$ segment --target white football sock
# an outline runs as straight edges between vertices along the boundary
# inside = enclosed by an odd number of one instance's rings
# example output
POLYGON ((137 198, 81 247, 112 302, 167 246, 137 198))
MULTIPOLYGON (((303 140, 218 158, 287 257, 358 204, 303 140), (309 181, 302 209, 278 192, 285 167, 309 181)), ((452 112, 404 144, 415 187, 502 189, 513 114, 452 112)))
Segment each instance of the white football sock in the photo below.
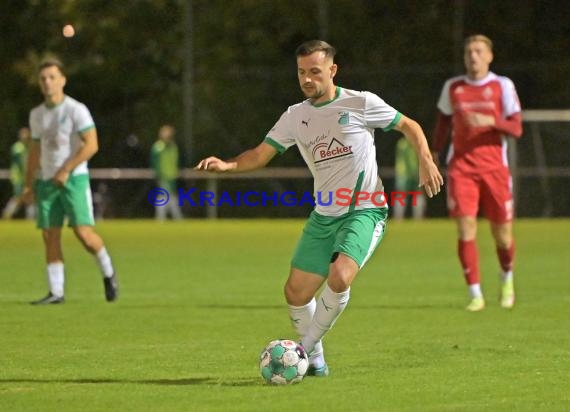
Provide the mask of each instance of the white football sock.
POLYGON ((323 290, 318 300, 314 316, 306 334, 302 339, 302 344, 308 353, 311 353, 315 347, 317 342, 321 340, 327 331, 330 330, 348 303, 350 295, 350 286, 346 291, 339 293, 334 293, 327 284, 323 290))
POLYGON ((111 277, 114 273, 114 269, 112 264, 111 259, 105 247, 104 247, 98 252, 97 252, 95 256, 104 277, 111 277))
MULTIPOLYGON (((317 305, 314 297, 309 303, 304 306, 297 306, 289 305, 289 314, 291 322, 297 333, 301 339, 306 335, 313 318, 317 305)), ((309 355, 309 361, 314 367, 319 368, 325 365, 324 353, 321 339, 314 346, 313 350, 309 355)))
POLYGON ((469 285, 469 291, 472 298, 479 298, 483 297, 480 285, 478 282, 477 284, 473 284, 469 285))
POLYGON ((59 297, 64 297, 64 266, 63 262, 55 262, 47 264, 47 274, 49 289, 52 295, 59 297))
POLYGON ((506 282, 512 280, 513 276, 513 272, 511 271, 509 271, 505 272, 501 271, 501 276, 502 282, 506 282))

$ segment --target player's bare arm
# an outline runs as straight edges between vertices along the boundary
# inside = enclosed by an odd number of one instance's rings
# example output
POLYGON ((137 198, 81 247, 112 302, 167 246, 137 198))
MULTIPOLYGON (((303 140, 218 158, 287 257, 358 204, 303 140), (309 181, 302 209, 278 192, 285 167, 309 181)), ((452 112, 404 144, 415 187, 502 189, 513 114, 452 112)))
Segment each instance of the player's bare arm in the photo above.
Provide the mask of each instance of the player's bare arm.
POLYGON ((439 193, 443 184, 443 178, 436 165, 433 159, 428 145, 427 140, 421 127, 417 122, 403 115, 394 128, 404 134, 415 150, 419 160, 419 186, 423 187, 428 197, 432 197, 439 193))
POLYGON ((80 136, 83 142, 82 146, 75 155, 68 159, 60 168, 54 176, 53 179, 56 184, 64 185, 72 171, 80 164, 91 159, 98 151, 98 140, 97 133, 95 128, 92 128, 80 133, 80 136))
POLYGON ((245 172, 261 168, 267 165, 270 161, 277 153, 276 149, 270 145, 263 142, 256 147, 246 151, 234 158, 225 161, 213 156, 201 160, 194 169, 199 170, 204 170, 218 172, 245 172))

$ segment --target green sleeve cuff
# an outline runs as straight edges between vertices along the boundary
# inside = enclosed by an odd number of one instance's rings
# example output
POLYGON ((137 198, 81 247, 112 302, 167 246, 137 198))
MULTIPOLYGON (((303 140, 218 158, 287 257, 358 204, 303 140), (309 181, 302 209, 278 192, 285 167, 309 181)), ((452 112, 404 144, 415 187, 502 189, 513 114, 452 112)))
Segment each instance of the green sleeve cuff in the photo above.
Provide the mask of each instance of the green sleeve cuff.
POLYGON ((91 125, 79 130, 79 133, 82 133, 94 128, 95 128, 95 125, 93 124, 91 125))
POLYGON ((264 142, 270 145, 276 149, 277 150, 279 154, 282 154, 288 149, 286 148, 274 140, 270 137, 267 136, 264 140, 264 142))
POLYGON ((402 117, 402 114, 399 112, 397 112, 395 117, 394 118, 388 126, 382 129, 385 132, 392 130, 399 122, 402 117))

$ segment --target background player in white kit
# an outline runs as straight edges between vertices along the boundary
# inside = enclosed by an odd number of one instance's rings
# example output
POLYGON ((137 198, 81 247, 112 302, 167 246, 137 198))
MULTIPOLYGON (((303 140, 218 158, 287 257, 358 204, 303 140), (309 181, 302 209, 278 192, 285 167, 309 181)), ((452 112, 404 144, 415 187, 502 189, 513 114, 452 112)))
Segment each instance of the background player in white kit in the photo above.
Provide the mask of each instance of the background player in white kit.
MULTIPOLYGON (((375 128, 399 130, 411 141, 420 159, 420 182, 430 198, 439 192, 443 179, 434 163, 423 131, 416 122, 401 114, 373 93, 343 89, 333 84, 337 66, 334 62, 335 48, 323 41, 315 40, 303 43, 296 51, 299 83, 303 92, 308 99, 287 109, 261 144, 228 161, 223 161, 215 157, 209 157, 199 162, 197 169, 221 172, 243 172, 263 167, 277 154, 296 144, 313 175, 315 193, 333 193, 342 188, 371 193, 384 189, 378 176, 373 136, 375 128)), ((285 285, 285 293, 291 320, 310 358, 309 375, 326 376, 329 372, 324 356, 321 339, 332 326, 348 303, 351 283, 380 242, 384 234, 388 208, 375 206, 370 200, 357 202, 354 198, 350 206, 339 206, 334 200, 330 206, 317 205, 306 225, 292 260, 289 277, 285 285), (317 301, 315 295, 326 280, 325 285, 317 301)))
POLYGON ((49 59, 41 63, 39 70, 39 83, 45 101, 30 112, 31 143, 23 199, 29 204, 35 197, 37 204, 37 226, 42 229, 46 255, 49 292, 47 296, 31 303, 36 304, 54 304, 64 302, 64 263, 61 242, 61 230, 66 216, 70 226, 87 251, 94 255, 100 267, 103 277, 106 300, 110 302, 116 300, 118 293, 117 277, 108 253, 101 238, 93 229, 94 220, 87 162, 98 150, 98 141, 95 126, 90 113, 85 105, 64 94, 66 80, 62 63, 56 59, 49 59))

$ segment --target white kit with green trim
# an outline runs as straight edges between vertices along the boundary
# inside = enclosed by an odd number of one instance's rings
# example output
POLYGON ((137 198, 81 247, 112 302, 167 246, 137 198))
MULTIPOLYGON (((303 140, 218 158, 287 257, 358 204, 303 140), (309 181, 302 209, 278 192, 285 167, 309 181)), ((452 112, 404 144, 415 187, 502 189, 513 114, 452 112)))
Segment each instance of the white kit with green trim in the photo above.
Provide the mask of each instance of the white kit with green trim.
MULTIPOLYGON (((82 144, 80 133, 95 127, 93 119, 87 107, 69 96, 65 96, 63 101, 55 106, 48 106, 44 103, 31 110, 30 117, 30 126, 32 139, 41 141, 41 174, 39 178, 43 180, 51 179, 66 160, 74 155, 81 148, 82 144)), ((88 174, 87 162, 83 162, 73 170, 72 175, 88 174)))
MULTIPOLYGON (((353 199, 350 205, 341 206, 336 203, 348 203, 343 199, 337 199, 335 195, 338 189, 347 189, 353 192, 364 191, 370 193, 383 191, 382 183, 378 176, 378 172, 374 142, 374 129, 390 130, 400 121, 401 114, 373 93, 355 91, 337 87, 335 99, 314 105, 308 99, 298 104, 290 106, 267 135, 265 141, 282 153, 293 145, 297 145, 314 178, 314 197, 320 196, 321 201, 316 201, 316 212, 325 216, 340 216, 350 211, 379 207, 370 200, 362 201, 356 207, 353 199), (329 202, 330 197, 329 193, 333 193, 333 201, 329 202)), ((381 197, 377 197, 375 202, 382 203, 381 197)))

